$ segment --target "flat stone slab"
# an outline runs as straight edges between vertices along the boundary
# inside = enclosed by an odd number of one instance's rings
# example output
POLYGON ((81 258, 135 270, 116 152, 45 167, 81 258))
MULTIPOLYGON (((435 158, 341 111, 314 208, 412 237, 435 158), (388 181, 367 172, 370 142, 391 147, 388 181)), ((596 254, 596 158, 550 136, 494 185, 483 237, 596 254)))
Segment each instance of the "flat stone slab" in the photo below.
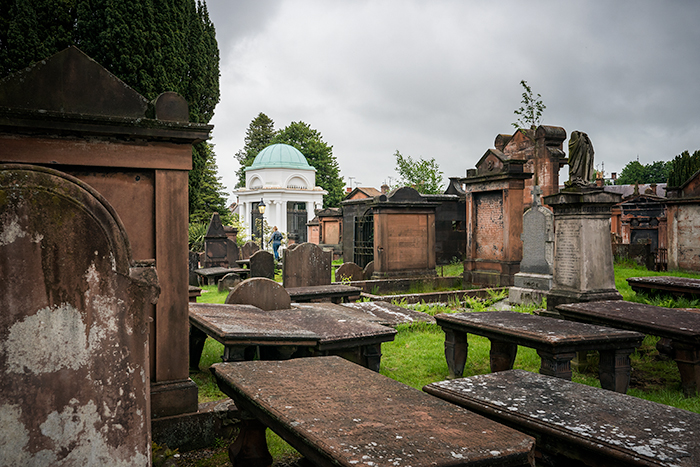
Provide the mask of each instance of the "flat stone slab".
MULTIPOLYGON (((212 368, 221 390, 234 399, 238 407, 246 410, 262 423, 258 426, 247 425, 247 432, 240 435, 240 441, 254 439, 250 432, 263 430, 266 424, 316 466, 394 466, 398 467, 457 466, 501 466, 534 465, 532 438, 495 422, 336 357, 321 357, 283 361, 260 361, 215 364, 212 368)), ((234 465, 253 465, 253 459, 234 459, 234 465)), ((241 454, 254 450, 248 445, 239 450, 241 454)))
POLYGON ((592 465, 692 467, 700 465, 700 415, 687 411, 613 392, 521 370, 512 370, 503 372, 435 383, 425 386, 423 391, 449 401, 535 437, 537 441, 537 451, 577 459, 584 459, 592 465))
POLYGON ((624 301, 612 300, 561 305, 556 310, 569 319, 636 331, 694 345, 700 345, 700 313, 691 313, 683 309, 675 309, 624 301))
POLYGON ((365 302, 343 303, 342 306, 360 311, 379 320, 381 324, 394 327, 400 324, 407 324, 417 322, 422 322, 435 323, 435 319, 431 316, 425 313, 401 307, 387 302, 379 301, 373 301, 371 302, 365 302))
POLYGON ((467 357, 467 334, 474 334, 486 337, 491 340, 490 360, 492 372, 512 369, 518 345, 536 349, 541 359, 540 373, 571 380, 570 362, 578 352, 592 350, 600 351, 599 375, 602 387, 624 393, 628 389, 630 371, 629 354, 640 345, 644 337, 642 333, 509 311, 489 311, 436 315, 436 321, 445 331, 445 352, 451 377, 461 377, 467 357))
POLYGON ((339 355, 379 372, 382 343, 393 340, 396 333, 394 329, 369 321, 364 314, 359 318, 357 312, 337 305, 331 309, 332 304, 308 305, 298 308, 266 311, 250 305, 200 304, 190 303, 189 315, 191 327, 190 340, 190 368, 197 369, 206 336, 210 336, 224 345, 223 361, 252 360, 258 352, 261 359, 285 359, 297 357, 312 357, 332 354, 339 355))
POLYGON ((337 303, 343 301, 347 301, 351 299, 359 299, 362 291, 360 288, 344 285, 334 284, 329 285, 324 285, 286 288, 292 301, 299 302, 306 302, 314 300, 329 300, 337 303))
POLYGON ((195 273, 207 281, 209 285, 216 285, 221 278, 230 273, 235 273, 243 278, 247 277, 250 272, 248 269, 238 268, 210 267, 212 268, 202 268, 194 270, 195 273))
POLYGON ((645 333, 663 338, 670 339, 671 355, 678 365, 683 390, 686 395, 691 396, 695 394, 700 386, 700 313, 692 312, 682 309, 674 309, 624 301, 613 300, 559 305, 557 309, 561 315, 569 319, 608 326, 645 333))
POLYGON ((652 277, 642 277, 628 278, 627 282, 635 292, 666 292, 687 295, 694 297, 700 296, 700 279, 685 278, 666 276, 656 276, 652 277))

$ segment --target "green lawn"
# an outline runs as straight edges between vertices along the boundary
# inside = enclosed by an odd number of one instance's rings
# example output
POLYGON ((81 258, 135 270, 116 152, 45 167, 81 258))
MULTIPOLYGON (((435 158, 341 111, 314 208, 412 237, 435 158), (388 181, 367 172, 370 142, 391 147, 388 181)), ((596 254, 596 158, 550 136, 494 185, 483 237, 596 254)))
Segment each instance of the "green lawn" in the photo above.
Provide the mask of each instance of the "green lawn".
MULTIPOLYGON (((447 379, 448 371, 444 355, 444 334, 438 326, 433 324, 420 323, 400 326, 394 341, 382 345, 381 374, 418 389, 429 383, 447 379)), ((628 394, 637 397, 700 413, 700 396, 684 398, 680 390, 680 380, 675 362, 661 358, 655 348, 658 338, 647 336, 639 349, 632 354, 632 384, 628 394)), ((654 272, 627 264, 617 264, 615 268, 616 287, 626 300, 650 303, 670 307, 700 307, 699 301, 677 300, 667 297, 650 300, 633 292, 625 280, 630 277, 661 275, 700 278, 699 274, 676 272, 654 272)), ((200 365, 201 372, 190 375, 200 388, 200 403, 225 397, 216 387, 207 369, 212 363, 220 361, 224 346, 208 338, 200 365)), ((489 341, 485 338, 470 335, 468 360, 464 373, 465 377, 489 372, 489 341)), ((539 372, 540 359, 533 349, 519 347, 514 367, 533 372, 539 372)), ((448 306, 417 305, 417 309, 432 314, 452 311, 459 306, 466 306, 475 311, 482 311, 487 304, 471 299, 468 303, 453 303, 448 306)), ((600 387, 597 376, 597 353, 589 355, 589 367, 584 373, 574 372, 573 381, 593 386, 600 387)), ((284 459, 295 455, 294 451, 271 433, 268 438, 273 447, 275 459, 284 459)), ((198 301, 202 303, 223 303, 227 294, 217 292, 215 286, 208 286, 198 301)), ((200 463, 201 466, 226 465, 214 463, 200 463)), ((519 309, 523 312, 532 312, 535 307, 519 309)), ((503 297, 494 294, 490 301, 498 300, 503 297)))

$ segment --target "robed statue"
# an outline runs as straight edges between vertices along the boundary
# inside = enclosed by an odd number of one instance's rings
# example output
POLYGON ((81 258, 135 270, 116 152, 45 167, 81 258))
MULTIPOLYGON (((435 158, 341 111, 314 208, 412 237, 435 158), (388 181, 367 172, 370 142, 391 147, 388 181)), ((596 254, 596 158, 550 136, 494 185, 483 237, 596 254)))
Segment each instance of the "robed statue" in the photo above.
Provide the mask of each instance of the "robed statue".
POLYGON ((592 185, 595 179, 594 162, 594 150, 591 142, 587 134, 579 131, 572 131, 569 143, 569 157, 568 161, 569 167, 569 181, 564 184, 568 187, 576 186, 581 187, 588 187, 592 185))

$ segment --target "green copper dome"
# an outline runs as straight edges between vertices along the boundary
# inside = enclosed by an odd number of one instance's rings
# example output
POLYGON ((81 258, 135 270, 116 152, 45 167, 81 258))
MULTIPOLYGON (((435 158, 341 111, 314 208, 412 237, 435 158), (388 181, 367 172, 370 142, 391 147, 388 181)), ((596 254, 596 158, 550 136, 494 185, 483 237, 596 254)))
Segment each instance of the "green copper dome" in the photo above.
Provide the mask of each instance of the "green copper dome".
POLYGON ((251 166, 245 169, 245 171, 264 168, 280 168, 316 170, 309 165, 304 155, 298 149, 286 144, 274 144, 265 148, 259 152, 251 166))

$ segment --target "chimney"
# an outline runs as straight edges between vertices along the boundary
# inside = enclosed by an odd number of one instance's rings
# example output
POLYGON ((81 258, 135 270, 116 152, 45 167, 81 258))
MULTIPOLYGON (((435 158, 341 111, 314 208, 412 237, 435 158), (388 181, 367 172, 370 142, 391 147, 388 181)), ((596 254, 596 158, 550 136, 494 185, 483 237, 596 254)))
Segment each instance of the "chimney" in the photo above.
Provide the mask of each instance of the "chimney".
POLYGON ((346 187, 346 192, 347 194, 351 193, 352 189, 351 187, 346 187))
POLYGON ((649 188, 651 192, 652 195, 657 196, 657 184, 655 183, 651 183, 649 186, 649 188))
POLYGON ((596 174, 596 178, 595 182, 597 187, 602 187, 604 184, 603 176, 602 172, 597 172, 596 174))
POLYGON ((613 181, 614 182, 617 178, 617 173, 613 172, 612 174, 611 172, 611 177, 613 181))
POLYGON ((381 192, 382 194, 386 194, 389 190, 389 186, 387 184, 383 184, 381 187, 381 192))

